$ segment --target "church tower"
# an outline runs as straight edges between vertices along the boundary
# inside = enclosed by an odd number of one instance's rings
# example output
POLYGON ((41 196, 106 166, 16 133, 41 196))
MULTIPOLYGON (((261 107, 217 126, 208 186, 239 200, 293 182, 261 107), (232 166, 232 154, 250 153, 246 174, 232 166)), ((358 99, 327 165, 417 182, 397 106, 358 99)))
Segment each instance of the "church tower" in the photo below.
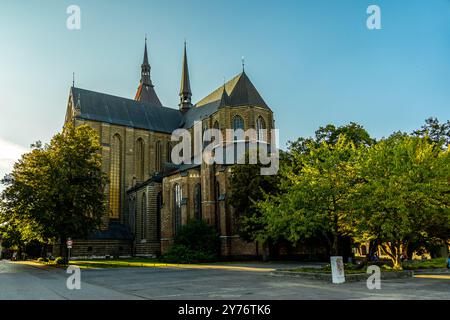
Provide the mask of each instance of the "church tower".
POLYGON ((148 60, 147 47, 147 36, 145 39, 145 45, 143 62, 141 66, 141 78, 140 82, 135 98, 136 101, 145 102, 154 106, 163 107, 154 89, 154 85, 152 83, 150 75, 151 67, 148 60))
POLYGON ((192 106, 191 100, 192 94, 190 86, 189 74, 188 67, 187 56, 186 45, 186 41, 184 44, 184 50, 183 63, 181 81, 180 91, 179 95, 180 97, 180 101, 179 105, 180 111, 185 112, 189 110, 192 106))

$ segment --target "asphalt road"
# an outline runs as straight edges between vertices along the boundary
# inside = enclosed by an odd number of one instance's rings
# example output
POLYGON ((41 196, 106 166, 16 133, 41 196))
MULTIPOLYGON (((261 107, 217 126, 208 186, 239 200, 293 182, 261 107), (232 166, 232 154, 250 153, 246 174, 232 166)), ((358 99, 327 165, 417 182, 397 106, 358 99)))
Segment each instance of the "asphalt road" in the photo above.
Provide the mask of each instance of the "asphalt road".
POLYGON ((25 299, 50 299, 54 300, 67 299, 160 299, 164 300, 181 299, 245 299, 249 300, 256 299, 357 299, 450 299, 450 277, 438 279, 412 278, 408 279, 386 280, 382 282, 381 290, 369 290, 364 282, 335 285, 325 282, 273 276, 268 272, 263 272, 228 270, 210 270, 166 268, 125 268, 103 269, 81 269, 81 290, 69 290, 66 286, 66 280, 70 275, 61 269, 39 267, 8 262, 3 260, 0 264, 0 299, 14 300, 25 299))

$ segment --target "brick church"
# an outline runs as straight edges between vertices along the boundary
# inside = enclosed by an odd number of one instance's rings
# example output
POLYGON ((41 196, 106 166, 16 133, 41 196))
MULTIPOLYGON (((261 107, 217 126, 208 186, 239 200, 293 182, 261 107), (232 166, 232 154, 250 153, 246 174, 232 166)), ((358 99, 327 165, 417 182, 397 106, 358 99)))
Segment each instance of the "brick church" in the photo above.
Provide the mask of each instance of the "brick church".
POLYGON ((72 255, 80 257, 119 256, 156 256, 167 251, 178 229, 190 219, 203 219, 209 224, 215 227, 222 241, 221 256, 234 257, 256 256, 261 249, 257 244, 244 242, 237 234, 236 213, 226 202, 228 196, 230 165, 186 164, 176 165, 171 162, 171 135, 174 130, 183 128, 193 132, 194 122, 201 121, 202 128, 217 128, 225 135, 225 129, 272 129, 274 125, 273 114, 244 71, 225 83, 195 104, 191 100, 192 95, 189 77, 188 62, 185 43, 181 75, 178 109, 163 105, 157 94, 151 76, 146 41, 141 69, 141 79, 134 99, 125 98, 74 87, 70 89, 65 123, 72 122, 75 126, 86 124, 97 131, 101 141, 103 170, 109 175, 109 183, 106 188, 107 208, 101 228, 86 239, 74 241, 72 255))

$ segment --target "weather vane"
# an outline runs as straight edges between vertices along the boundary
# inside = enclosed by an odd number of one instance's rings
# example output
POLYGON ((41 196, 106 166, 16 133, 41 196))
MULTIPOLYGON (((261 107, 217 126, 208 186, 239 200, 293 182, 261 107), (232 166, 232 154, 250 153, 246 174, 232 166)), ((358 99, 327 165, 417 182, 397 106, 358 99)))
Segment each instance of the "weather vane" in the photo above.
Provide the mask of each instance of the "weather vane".
POLYGON ((243 56, 241 57, 242 65, 242 70, 245 71, 245 57, 243 56))

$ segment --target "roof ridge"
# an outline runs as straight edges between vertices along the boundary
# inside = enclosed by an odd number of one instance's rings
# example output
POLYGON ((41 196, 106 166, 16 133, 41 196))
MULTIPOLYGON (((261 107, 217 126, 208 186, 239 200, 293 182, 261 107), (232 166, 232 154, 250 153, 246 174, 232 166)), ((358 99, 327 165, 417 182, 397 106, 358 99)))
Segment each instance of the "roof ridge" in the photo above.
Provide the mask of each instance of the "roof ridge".
POLYGON ((149 103, 146 102, 133 99, 112 94, 95 91, 78 87, 73 87, 71 86, 72 89, 81 90, 88 92, 99 94, 115 98, 128 100, 133 102, 142 104, 154 107, 158 107, 172 110, 177 111, 179 111, 177 107, 177 109, 170 107, 165 106, 163 105, 159 106, 153 105, 149 103))

